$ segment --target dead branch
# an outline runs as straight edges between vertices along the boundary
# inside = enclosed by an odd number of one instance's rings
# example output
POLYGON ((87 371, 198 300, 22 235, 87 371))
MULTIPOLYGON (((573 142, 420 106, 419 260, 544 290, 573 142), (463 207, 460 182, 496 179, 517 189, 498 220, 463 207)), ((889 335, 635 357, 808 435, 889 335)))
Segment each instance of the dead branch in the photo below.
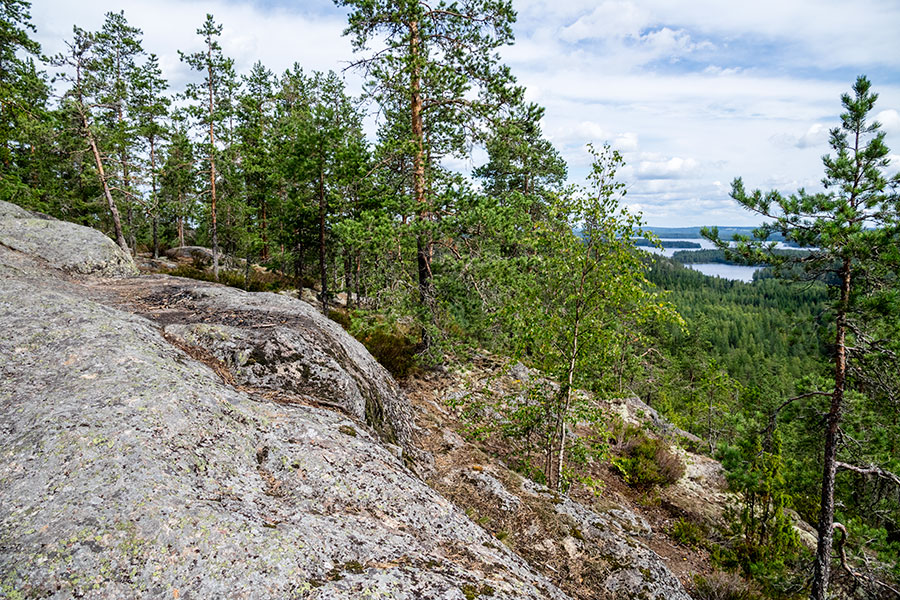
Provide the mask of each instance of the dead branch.
POLYGON ((837 469, 842 470, 846 470, 863 475, 873 475, 877 477, 888 481, 900 487, 900 477, 892 472, 883 469, 873 464, 863 467, 858 466, 843 462, 837 461, 835 464, 837 469))

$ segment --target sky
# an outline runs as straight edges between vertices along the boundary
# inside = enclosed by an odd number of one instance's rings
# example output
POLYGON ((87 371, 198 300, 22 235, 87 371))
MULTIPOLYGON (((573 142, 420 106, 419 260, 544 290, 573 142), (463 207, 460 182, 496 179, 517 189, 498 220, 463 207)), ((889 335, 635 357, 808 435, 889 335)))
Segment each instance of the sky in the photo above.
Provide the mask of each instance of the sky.
MULTIPOLYGON (((820 190, 829 129, 839 124, 841 94, 849 91, 858 74, 867 74, 880 98, 874 111, 892 149, 892 171, 900 170, 900 4, 895 0, 759 0, 753 3, 712 0, 512 0, 518 15, 515 44, 501 50, 502 58, 527 91, 526 98, 545 107, 544 133, 568 162, 571 182, 582 183, 590 162, 585 144, 608 142, 623 153, 627 165, 618 173, 628 189, 623 204, 642 213, 649 226, 758 225, 762 218, 740 208, 729 196, 731 181, 740 175, 748 188, 776 189, 788 194, 797 189, 820 190)), ((32 0, 32 21, 45 54, 61 52, 74 24, 91 31, 101 28, 105 12, 123 10, 130 24, 142 29, 145 50, 158 54, 164 73, 176 91, 193 76, 176 52, 200 50, 201 41, 195 32, 209 12, 223 25, 223 52, 234 58, 238 72, 247 72, 257 59, 278 74, 297 62, 306 69, 342 71, 352 93, 362 89, 359 74, 345 70, 354 57, 349 39, 343 36, 347 12, 329 0, 120 0, 112 2, 57 0, 32 0)), ((484 156, 476 152, 472 160, 456 161, 454 167, 469 172, 484 156)))

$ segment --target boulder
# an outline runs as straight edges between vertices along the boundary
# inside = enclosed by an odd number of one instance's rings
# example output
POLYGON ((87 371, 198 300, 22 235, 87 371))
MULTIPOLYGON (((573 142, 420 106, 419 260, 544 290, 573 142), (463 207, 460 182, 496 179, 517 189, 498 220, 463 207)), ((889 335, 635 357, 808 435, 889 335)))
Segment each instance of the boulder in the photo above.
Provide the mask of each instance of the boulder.
POLYGON ((131 256, 121 250, 114 242, 97 230, 29 212, 15 205, 0 201, 0 244, 20 253, 40 260, 52 267, 71 275, 90 275, 106 277, 123 277, 136 275, 137 271, 131 256))
POLYGON ((211 263, 213 258, 211 249, 199 246, 183 246, 169 249, 165 252, 167 257, 174 260, 181 259, 195 259, 204 262, 211 263))
POLYGON ((239 384, 276 392, 284 397, 294 395, 321 405, 342 410, 371 426, 385 441, 409 447, 411 414, 408 401, 391 376, 368 352, 362 344, 345 332, 339 324, 325 317, 307 302, 272 293, 248 293, 237 289, 180 279, 169 279, 164 281, 165 292, 153 292, 181 299, 185 309, 190 305, 189 319, 163 319, 166 333, 189 345, 203 349, 224 363, 239 384), (207 315, 203 322, 189 322, 199 315, 207 315))

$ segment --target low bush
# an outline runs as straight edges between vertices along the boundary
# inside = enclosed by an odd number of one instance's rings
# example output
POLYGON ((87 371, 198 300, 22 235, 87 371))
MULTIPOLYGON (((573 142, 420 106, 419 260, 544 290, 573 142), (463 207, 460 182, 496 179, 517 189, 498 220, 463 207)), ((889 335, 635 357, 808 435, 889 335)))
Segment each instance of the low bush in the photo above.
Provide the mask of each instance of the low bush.
POLYGON ((363 344, 373 357, 395 377, 399 378, 408 375, 418 364, 419 347, 416 338, 404 332, 399 324, 393 324, 376 319, 367 318, 364 314, 355 312, 351 315, 347 314, 338 321, 341 325, 346 327, 355 338, 363 344))
POLYGON ((615 456, 611 462, 612 469, 630 486, 645 491, 655 486, 665 486, 676 482, 685 473, 685 466, 665 441, 648 436, 637 428, 633 428, 624 435, 621 443, 617 443, 614 449, 615 456))
POLYGON ((396 377, 404 377, 415 367, 418 348, 415 342, 408 337, 399 333, 376 330, 362 337, 361 341, 370 353, 375 357, 377 361, 396 377))
POLYGON ((680 518, 672 524, 668 532, 670 537, 680 544, 694 548, 700 548, 704 546, 706 541, 706 531, 703 525, 683 518, 680 518))
POLYGON ((735 574, 717 571, 707 577, 697 574, 694 578, 691 595, 694 600, 763 600, 763 596, 758 592, 752 584, 735 574))
MULTIPOLYGON (((269 291, 276 291, 291 288, 292 284, 288 279, 274 273, 268 272, 251 271, 249 283, 243 271, 220 270, 218 283, 252 292, 269 291)), ((196 264, 181 264, 174 269, 168 272, 169 275, 182 277, 205 281, 215 281, 212 273, 196 264)))

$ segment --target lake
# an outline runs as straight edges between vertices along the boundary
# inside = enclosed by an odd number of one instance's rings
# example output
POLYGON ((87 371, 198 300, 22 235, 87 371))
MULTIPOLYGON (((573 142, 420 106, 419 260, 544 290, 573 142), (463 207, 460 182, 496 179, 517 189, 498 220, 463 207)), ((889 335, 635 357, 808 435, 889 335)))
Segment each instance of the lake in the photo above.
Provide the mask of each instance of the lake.
POLYGON ((752 266, 723 264, 719 263, 689 263, 684 266, 700 272, 708 276, 720 277, 726 279, 747 282, 752 282, 754 273, 760 267, 752 266))
MULTIPOLYGON (((699 244, 701 249, 715 249, 715 245, 708 240, 701 238, 694 238, 690 239, 660 239, 661 242, 671 241, 672 242, 691 242, 699 244)), ((643 250, 659 255, 665 256, 671 258, 676 251, 683 250, 689 251, 691 249, 679 248, 669 248, 659 249, 652 246, 642 247, 643 250)))
MULTIPOLYGON (((752 282, 753 273, 760 267, 753 266, 720 264, 721 263, 691 263, 684 266, 698 271, 706 275, 746 282, 752 282)), ((661 239, 662 242, 668 241, 691 242, 699 244, 702 249, 715 249, 715 244, 703 238, 692 238, 690 239, 661 239)), ((682 248, 668 248, 660 249, 653 247, 644 247, 643 250, 671 258, 676 251, 686 250, 682 248)), ((784 246, 779 242, 778 247, 784 246)))

